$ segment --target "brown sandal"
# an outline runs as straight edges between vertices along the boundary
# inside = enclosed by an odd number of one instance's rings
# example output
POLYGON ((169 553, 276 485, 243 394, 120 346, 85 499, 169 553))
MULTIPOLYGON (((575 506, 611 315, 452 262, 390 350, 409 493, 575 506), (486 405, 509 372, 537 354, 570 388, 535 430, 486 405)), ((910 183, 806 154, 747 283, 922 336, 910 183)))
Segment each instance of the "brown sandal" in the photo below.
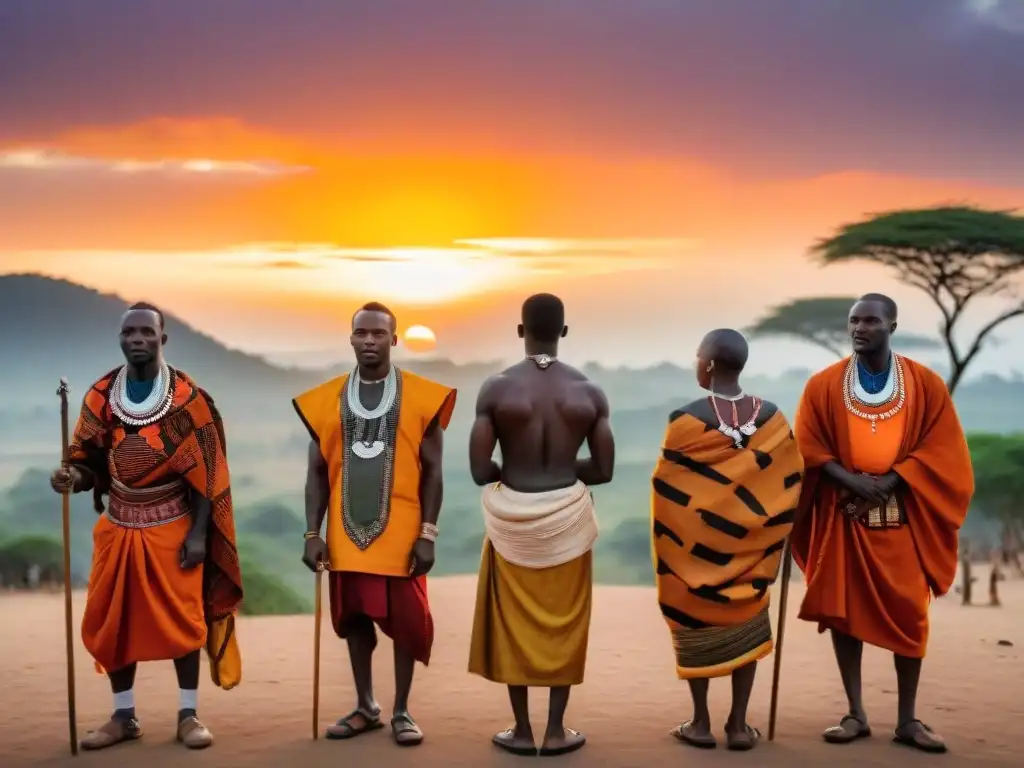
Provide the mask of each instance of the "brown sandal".
POLYGON ((761 732, 756 728, 749 725, 745 725, 743 731, 726 734, 727 740, 727 749, 731 751, 750 751, 761 741, 761 732))
POLYGON ((902 724, 896 728, 893 739, 896 743, 928 753, 940 754, 948 751, 944 739, 927 725, 920 721, 915 719, 902 724))
POLYGON ((203 749, 213 745, 213 737, 211 733, 196 716, 190 716, 181 721, 178 725, 176 739, 180 743, 190 749, 203 749))
POLYGON ((873 734, 868 724, 855 715, 847 714, 840 720, 839 724, 826 729, 822 735, 825 741, 832 744, 846 744, 869 737, 873 734), (849 723, 853 727, 846 727, 849 723))
POLYGON ((717 741, 713 734, 709 732, 706 734, 695 733, 693 720, 688 720, 675 728, 669 733, 677 740, 689 746, 701 749, 715 749, 717 746, 717 741))
POLYGON ((394 716, 391 721, 392 735, 395 742, 398 746, 416 746, 422 743, 424 738, 424 734, 408 713, 402 713, 394 716))
POLYGON ((368 732, 377 730, 383 727, 379 712, 367 712, 359 707, 326 729, 326 738, 334 740, 343 740, 353 738, 368 732), (357 721, 355 725, 352 721, 357 721))
POLYGON ((88 732, 81 740, 81 746, 83 750, 93 751, 107 748, 123 742, 138 740, 143 734, 139 721, 135 718, 127 719, 112 717, 108 722, 98 729, 88 732))

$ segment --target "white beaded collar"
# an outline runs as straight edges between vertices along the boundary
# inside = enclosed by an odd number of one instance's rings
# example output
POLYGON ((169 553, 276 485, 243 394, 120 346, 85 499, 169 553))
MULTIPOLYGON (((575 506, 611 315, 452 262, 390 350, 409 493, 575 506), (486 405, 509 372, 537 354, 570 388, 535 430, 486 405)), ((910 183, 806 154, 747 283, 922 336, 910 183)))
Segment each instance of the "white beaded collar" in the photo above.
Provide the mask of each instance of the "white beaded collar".
POLYGON ((852 387, 855 398, 866 405, 880 405, 887 402, 893 397, 896 385, 895 374, 896 367, 894 359, 891 355, 888 376, 886 382, 882 389, 876 394, 869 393, 862 387, 856 361, 854 365, 852 387))

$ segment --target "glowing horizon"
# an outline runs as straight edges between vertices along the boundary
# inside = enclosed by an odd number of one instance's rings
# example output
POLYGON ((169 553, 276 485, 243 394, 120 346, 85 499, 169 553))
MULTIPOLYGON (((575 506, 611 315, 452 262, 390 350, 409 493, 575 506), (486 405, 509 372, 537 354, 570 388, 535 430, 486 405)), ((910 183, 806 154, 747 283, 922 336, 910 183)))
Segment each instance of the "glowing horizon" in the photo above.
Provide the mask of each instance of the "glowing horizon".
MULTIPOLYGON (((142 7, 119 0, 95 0, 87 14, 69 0, 23 4, 0 29, 5 64, 0 103, 22 105, 5 113, 0 132, 0 272, 28 271, 63 277, 106 292, 155 301, 209 333, 248 350, 331 347, 343 335, 351 308, 371 298, 388 302, 407 323, 436 330, 438 354, 461 359, 513 354, 515 321, 525 295, 555 292, 567 302, 570 352, 610 361, 692 357, 694 343, 709 326, 745 327, 769 306, 797 297, 885 290, 899 300, 906 328, 933 334, 938 317, 927 301, 885 269, 864 265, 819 269, 806 255, 814 241, 872 212, 959 202, 1008 210, 1024 206, 1024 159, 1019 150, 1024 101, 1005 98, 1024 87, 1024 69, 1005 66, 1017 56, 1023 30, 1014 3, 966 0, 873 5, 831 4, 809 13, 809 0, 749 3, 739 15, 722 3, 615 3, 598 15, 580 5, 479 0, 472 13, 456 0, 392 0, 364 5, 355 24, 344 4, 314 3, 300 15, 283 2, 217 5, 191 0, 142 7), (872 67, 863 67, 863 39, 873 39, 872 67), (67 42, 53 37, 58 12, 67 42)), ((1024 353, 1024 342, 1010 342, 984 358, 1024 353)))

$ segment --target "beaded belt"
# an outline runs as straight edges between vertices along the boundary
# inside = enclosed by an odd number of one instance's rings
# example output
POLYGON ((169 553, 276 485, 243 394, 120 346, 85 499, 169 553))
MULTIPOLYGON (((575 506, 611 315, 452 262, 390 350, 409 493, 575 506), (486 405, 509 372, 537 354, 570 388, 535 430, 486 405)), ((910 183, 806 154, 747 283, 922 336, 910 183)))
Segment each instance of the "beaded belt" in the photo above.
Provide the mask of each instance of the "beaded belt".
POLYGON ((167 484, 142 488, 130 488, 112 478, 108 508, 106 514, 110 521, 122 527, 133 528, 141 528, 152 527, 169 523, 186 516, 190 513, 188 486, 180 480, 167 484))

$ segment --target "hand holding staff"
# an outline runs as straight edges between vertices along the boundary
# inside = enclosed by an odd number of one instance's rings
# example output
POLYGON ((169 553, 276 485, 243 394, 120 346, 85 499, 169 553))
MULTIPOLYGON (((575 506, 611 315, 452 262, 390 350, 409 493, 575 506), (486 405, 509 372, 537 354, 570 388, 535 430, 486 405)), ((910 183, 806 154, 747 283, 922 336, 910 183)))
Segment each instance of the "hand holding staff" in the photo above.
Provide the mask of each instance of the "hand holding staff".
POLYGON ((313 686, 312 733, 313 740, 318 740, 319 730, 318 726, 319 714, 320 668, 320 651, 322 612, 322 578, 325 567, 324 561, 318 561, 315 574, 315 612, 313 686))
POLYGON ((773 677, 771 693, 768 732, 768 741, 774 741, 781 669, 785 624, 787 611, 788 594, 790 585, 792 566, 792 555, 790 543, 788 539, 783 553, 783 559, 777 628, 777 638, 775 650, 773 677))
MULTIPOLYGON (((78 751, 76 708, 72 606, 70 540, 70 490, 64 490, 62 496, 63 560, 65 607, 65 621, 69 731, 71 755, 76 756, 78 751)), ((69 427, 68 398, 69 388, 67 378, 62 376, 57 394, 60 399, 61 417, 62 467, 66 470, 69 465, 69 427)))

